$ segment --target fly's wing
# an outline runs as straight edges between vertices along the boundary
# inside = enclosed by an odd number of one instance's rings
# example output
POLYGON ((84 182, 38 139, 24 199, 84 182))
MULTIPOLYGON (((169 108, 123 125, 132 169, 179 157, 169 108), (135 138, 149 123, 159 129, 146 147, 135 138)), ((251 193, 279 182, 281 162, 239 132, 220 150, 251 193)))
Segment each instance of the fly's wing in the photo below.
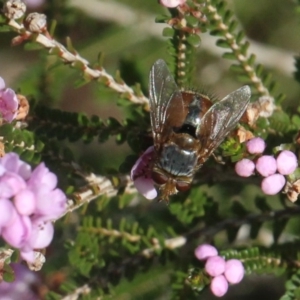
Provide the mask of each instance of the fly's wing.
POLYGON ((150 92, 149 90, 150 102, 150 115, 155 149, 159 148, 161 143, 165 142, 170 134, 171 134, 174 127, 181 127, 187 114, 187 108, 184 103, 181 93, 164 60, 160 59, 155 62, 150 71, 149 84, 150 92))
POLYGON ((251 92, 249 86, 244 86, 228 95, 223 99, 212 106, 206 113, 201 120, 201 122, 197 128, 196 133, 197 138, 201 141, 201 148, 198 154, 199 156, 199 164, 202 164, 209 156, 220 144, 230 132, 236 126, 246 109, 250 100, 251 92))

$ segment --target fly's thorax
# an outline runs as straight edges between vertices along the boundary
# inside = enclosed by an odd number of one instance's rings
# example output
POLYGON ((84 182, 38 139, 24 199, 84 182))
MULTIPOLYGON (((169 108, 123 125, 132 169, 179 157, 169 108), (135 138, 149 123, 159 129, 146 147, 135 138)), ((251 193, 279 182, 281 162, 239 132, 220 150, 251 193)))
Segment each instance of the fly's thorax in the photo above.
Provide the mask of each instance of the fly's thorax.
POLYGON ((210 99, 206 96, 192 91, 183 91, 182 93, 182 97, 184 102, 188 107, 188 112, 184 122, 184 124, 187 124, 196 128, 200 123, 201 119, 208 110, 212 105, 213 104, 210 99))

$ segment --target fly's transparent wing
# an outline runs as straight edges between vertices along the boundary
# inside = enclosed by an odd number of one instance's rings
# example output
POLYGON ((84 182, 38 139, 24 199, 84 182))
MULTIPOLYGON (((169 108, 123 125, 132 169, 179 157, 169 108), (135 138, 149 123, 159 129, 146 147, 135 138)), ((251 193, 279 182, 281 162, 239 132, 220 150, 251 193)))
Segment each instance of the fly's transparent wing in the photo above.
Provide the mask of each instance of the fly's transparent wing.
POLYGON ((185 107, 181 93, 164 60, 160 59, 155 62, 150 71, 149 84, 150 107, 151 111, 150 112, 151 122, 155 148, 157 149, 160 143, 165 142, 171 133, 174 127, 181 127, 187 114, 187 108, 185 107))
POLYGON ((200 163, 203 163, 209 156, 220 144, 231 131, 232 131, 239 121, 246 109, 250 100, 251 92, 249 86, 244 86, 228 95, 220 101, 214 104, 206 113, 201 120, 201 122, 197 128, 196 133, 197 138, 200 140, 202 146, 199 153, 199 157, 200 163))

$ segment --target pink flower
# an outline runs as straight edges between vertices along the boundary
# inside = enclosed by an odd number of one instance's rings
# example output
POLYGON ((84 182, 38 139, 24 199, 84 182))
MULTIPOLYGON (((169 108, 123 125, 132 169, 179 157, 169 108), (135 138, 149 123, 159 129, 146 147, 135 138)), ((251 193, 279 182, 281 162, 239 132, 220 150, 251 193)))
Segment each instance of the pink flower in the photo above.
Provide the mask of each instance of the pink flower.
MULTIPOLYGON (((27 180, 31 175, 31 169, 30 165, 20 160, 18 155, 15 153, 9 153, 9 155, 5 155, 4 157, 0 158, 0 168, 4 168, 4 170, 12 172, 17 174, 23 178, 25 180, 27 180)), ((0 173, 0 177, 2 175, 1 171, 0 173)))
POLYGON ((1 212, 0 223, 0 232, 4 240, 13 247, 20 249, 21 257, 31 263, 34 259, 34 249, 40 249, 48 246, 53 238, 54 230, 52 220, 60 217, 66 211, 66 196, 60 189, 56 188, 57 180, 56 176, 42 163, 31 172, 30 166, 20 160, 17 154, 11 153, 7 153, 4 158, 0 159, 0 208, 1 212))
POLYGON ((28 181, 28 186, 29 190, 33 192, 35 196, 35 203, 36 207, 34 212, 36 216, 44 217, 43 218, 44 221, 50 221, 57 218, 65 212, 66 206, 66 198, 64 193, 59 189, 54 189, 57 183, 57 179, 55 174, 51 173, 48 168, 46 168, 44 163, 42 163, 36 167, 28 181))
POLYGON ((262 176, 266 177, 275 173, 277 169, 277 165, 276 160, 273 156, 269 155, 264 155, 259 158, 256 163, 256 169, 262 176))
POLYGON ((238 175, 242 177, 247 177, 251 176, 254 172, 255 168, 255 166, 254 162, 250 160, 245 158, 237 162, 235 166, 235 170, 238 175))
POLYGON ((244 273, 244 269, 243 265, 240 260, 235 259, 231 259, 227 261, 226 262, 225 267, 225 271, 224 273, 225 277, 229 283, 233 284, 237 284, 238 283, 243 279, 244 273))
POLYGON ((151 146, 141 155, 132 168, 131 173, 131 178, 133 181, 136 188, 143 196, 149 200, 156 198, 157 194, 157 192, 154 186, 154 182, 151 177, 151 174, 150 163, 153 158, 154 152, 154 148, 155 147, 151 146))
POLYGON ((56 189, 51 191, 45 189, 45 186, 41 186, 40 188, 36 188, 30 189, 35 195, 36 201, 35 215, 43 218, 44 221, 50 221, 59 217, 65 212, 66 208, 66 197, 64 193, 60 189, 56 189))
POLYGON ((251 154, 259 154, 264 152, 266 146, 265 142, 262 138, 258 137, 255 137, 246 142, 247 151, 251 154))
POLYGON ((212 256, 207 259, 205 266, 205 270, 210 276, 215 277, 220 275, 224 273, 225 269, 225 261, 222 257, 218 256, 212 256))
POLYGON ((18 105, 18 101, 17 97, 15 93, 12 89, 8 88, 5 88, 5 84, 4 80, 0 77, 0 113, 2 116, 3 120, 9 123, 16 117, 17 113, 18 105))
POLYGON ((10 172, 7 172, 1 176, 0 179, 0 197, 9 198, 15 195, 26 187, 26 183, 18 174, 10 172))
POLYGON ((284 186, 286 181, 284 176, 280 174, 274 174, 272 175, 267 177, 263 179, 261 184, 261 188, 264 193, 268 195, 274 195, 278 193, 284 186))
POLYGON ((215 247, 208 244, 201 244, 203 245, 199 245, 195 250, 195 255, 197 259, 201 260, 205 260, 209 258, 210 257, 219 255, 218 254, 218 252, 216 248, 215 247))
POLYGON ((279 173, 283 175, 288 175, 294 172, 298 165, 297 159, 296 155, 292 152, 287 150, 283 150, 278 156, 276 162, 277 160, 277 168, 279 173))
POLYGON ((28 181, 28 185, 29 184, 31 188, 39 188, 43 185, 43 189, 50 190, 54 189, 54 188, 57 184, 57 178, 55 174, 50 172, 48 168, 46 167, 44 163, 41 163, 35 168, 30 177, 28 181))
POLYGON ((2 231, 2 236, 5 241, 12 246, 16 248, 22 248, 24 245, 26 241, 30 236, 32 229, 31 221, 29 217, 27 216, 20 216, 19 214, 15 213, 13 219, 8 226, 5 226, 2 231))
POLYGON ((52 223, 50 222, 45 222, 41 220, 38 218, 32 220, 32 232, 27 242, 30 248, 35 249, 41 249, 46 247, 51 243, 54 233, 54 228, 52 223))
POLYGON ((9 225, 14 215, 15 213, 16 215, 15 209, 12 203, 12 202, 7 199, 3 198, 1 198, 0 201, 0 213, 1 211, 0 218, 0 229, 1 231, 2 227, 7 226, 9 225), (3 213, 4 212, 6 213, 3 213))
POLYGON ((36 201, 35 196, 33 192, 29 190, 24 188, 24 189, 15 195, 14 199, 14 203, 17 210, 20 215, 25 215, 29 216, 33 214, 35 212, 36 208, 36 201))
POLYGON ((185 0, 160 0, 161 5, 162 5, 169 8, 173 8, 183 4, 187 1, 185 0))
POLYGON ((225 295, 228 289, 228 283, 226 279, 223 275, 219 275, 219 276, 213 278, 210 285, 211 292, 216 296, 219 297, 221 297, 225 295))

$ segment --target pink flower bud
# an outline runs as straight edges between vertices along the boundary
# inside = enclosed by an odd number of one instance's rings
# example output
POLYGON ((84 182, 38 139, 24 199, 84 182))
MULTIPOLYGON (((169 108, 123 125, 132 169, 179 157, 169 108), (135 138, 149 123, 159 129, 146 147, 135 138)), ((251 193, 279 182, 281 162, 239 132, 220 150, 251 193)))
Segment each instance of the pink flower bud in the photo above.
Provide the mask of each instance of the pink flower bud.
POLYGON ((0 229, 4 226, 5 226, 9 225, 12 220, 14 215, 15 215, 15 210, 10 200, 4 198, 0 198, 0 212, 1 210, 0 219, 0 229))
POLYGON ((279 173, 283 175, 288 175, 294 172, 298 165, 297 159, 296 155, 292 152, 287 150, 284 150, 278 155, 277 160, 277 168, 279 173))
POLYGON ((203 245, 199 245, 195 250, 195 255, 197 259, 201 260, 205 260, 210 257, 219 255, 218 254, 218 252, 216 248, 215 247, 208 244, 201 244, 203 245))
POLYGON ((247 177, 251 176, 254 172, 255 166, 254 162, 248 159, 243 159, 238 162, 237 162, 235 166, 235 170, 238 175, 242 177, 247 177))
POLYGON ((5 84, 4 80, 0 77, 0 113, 2 117, 6 122, 11 123, 16 116, 17 115, 18 103, 18 99, 15 93, 12 89, 8 88, 5 88, 5 84))
POLYGON ((208 258, 205 265, 205 270, 210 276, 215 277, 220 275, 224 273, 225 269, 225 261, 222 257, 218 256, 214 256, 208 258))
POLYGON ((138 191, 138 192, 142 194, 146 199, 151 200, 157 197, 157 192, 154 186, 154 183, 152 179, 150 178, 149 178, 140 177, 135 180, 134 181, 134 185, 138 191))
POLYGON ((235 259, 231 259, 227 261, 225 265, 225 271, 224 273, 225 277, 229 283, 233 284, 237 284, 238 283, 243 279, 244 273, 244 269, 243 265, 240 260, 235 259))
POLYGON ((278 193, 284 186, 286 181, 284 176, 280 174, 274 174, 272 175, 267 177, 263 179, 261 184, 261 188, 264 193, 268 195, 274 195, 278 193))
POLYGON ((27 189, 24 189, 18 193, 14 198, 14 203, 17 210, 19 214, 29 216, 35 212, 36 206, 36 201, 35 196, 33 192, 27 189))
POLYGON ((273 156, 269 155, 264 155, 259 158, 256 163, 256 169, 262 176, 266 177, 275 173, 277 169, 277 165, 276 160, 273 156))
POLYGON ((29 217, 27 216, 20 216, 19 214, 15 213, 13 219, 9 225, 10 226, 4 227, 3 226, 2 236, 4 240, 12 246, 17 248, 21 248, 24 244, 30 235, 32 230, 32 225, 29 217))
POLYGON ((136 162, 132 168, 131 171, 131 178, 134 182, 134 184, 136 188, 143 196, 149 200, 156 198, 157 194, 157 192, 154 185, 154 182, 151 177, 151 169, 149 165, 151 161, 153 158, 154 152, 154 148, 155 147, 151 146, 144 152, 136 162))
POLYGON ((160 0, 161 5, 162 5, 169 8, 173 8, 183 4, 187 1, 185 0, 160 0))
POLYGON ((223 275, 219 275, 219 276, 213 278, 210 285, 211 292, 216 296, 219 297, 221 297, 225 295, 228 289, 228 283, 226 279, 223 275))
POLYGON ((258 137, 254 137, 256 138, 253 138, 246 143, 247 151, 251 154, 259 154, 264 152, 266 146, 265 142, 262 138, 258 137))
POLYGON ((31 249, 40 249, 44 248, 48 246, 52 240, 54 233, 54 228, 52 223, 50 222, 44 222, 41 220, 37 218, 32 221, 32 232, 30 237, 28 241, 28 245, 29 245, 31 249))

